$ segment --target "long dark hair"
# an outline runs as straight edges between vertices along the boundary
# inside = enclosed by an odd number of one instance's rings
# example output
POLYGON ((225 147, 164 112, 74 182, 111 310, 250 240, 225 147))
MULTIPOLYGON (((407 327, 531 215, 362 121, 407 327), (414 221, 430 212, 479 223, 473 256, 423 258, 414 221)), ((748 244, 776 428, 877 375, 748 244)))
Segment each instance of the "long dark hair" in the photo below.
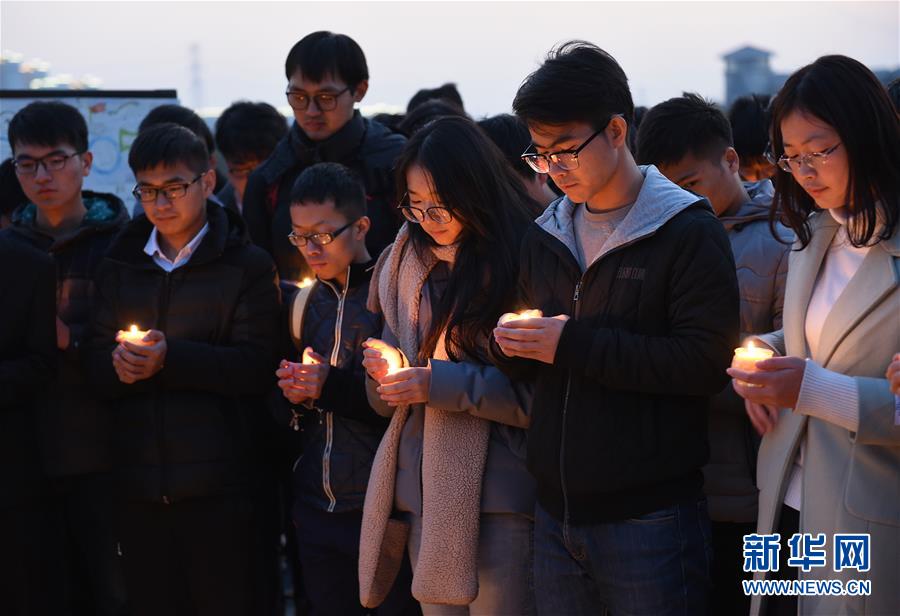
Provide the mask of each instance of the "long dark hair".
MULTIPOLYGON (((432 355, 442 332, 448 330, 445 339, 449 358, 459 361, 464 355, 486 363, 491 362, 484 341, 502 313, 514 309, 518 274, 520 242, 527 227, 541 209, 529 196, 523 184, 498 148, 474 122, 467 118, 449 116, 436 119, 415 133, 408 142, 397 163, 396 172, 399 196, 407 193, 406 173, 411 166, 418 165, 430 176, 433 191, 463 226, 456 258, 447 286, 434 312, 429 332, 419 350, 421 362, 432 355)), ((428 254, 436 244, 420 225, 408 224, 412 246, 420 255, 428 254)))
MULTIPOLYGON (((848 209, 853 215, 846 229, 852 245, 858 247, 890 238, 897 229, 900 192, 900 125, 885 88, 870 70, 856 60, 839 54, 822 57, 792 74, 771 103, 771 141, 773 154, 777 158, 784 153, 781 123, 792 112, 801 111, 816 117, 830 126, 837 132, 846 151, 849 169, 847 193, 848 209), (879 204, 884 225, 874 242, 879 204)), ((770 214, 770 226, 774 226, 778 211, 796 234, 803 248, 812 240, 808 216, 819 209, 814 201, 790 173, 779 171, 776 181, 776 190, 770 214)))

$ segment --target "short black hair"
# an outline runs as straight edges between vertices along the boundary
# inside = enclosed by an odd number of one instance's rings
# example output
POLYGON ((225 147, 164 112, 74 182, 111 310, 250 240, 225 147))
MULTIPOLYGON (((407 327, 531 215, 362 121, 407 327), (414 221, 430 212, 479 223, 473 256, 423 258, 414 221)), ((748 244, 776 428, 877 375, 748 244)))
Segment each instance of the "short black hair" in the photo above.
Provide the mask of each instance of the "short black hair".
POLYGON ((468 118, 468 116, 462 108, 448 101, 440 99, 433 99, 424 102, 416 107, 414 110, 406 114, 404 118, 399 122, 397 127, 399 131, 408 137, 410 137, 423 127, 432 121, 440 117, 455 116, 468 118))
POLYGON ((71 145, 78 153, 88 150, 88 131, 87 124, 83 116, 75 107, 59 101, 34 101, 21 109, 13 116, 8 125, 8 141, 14 153, 16 143, 50 147, 62 144, 71 145))
POLYGON ((6 158, 0 165, 0 216, 11 216, 16 209, 29 201, 23 190, 16 174, 12 158, 6 158))
POLYGON ((343 165, 330 162, 324 162, 310 166, 302 172, 294 183, 290 195, 291 206, 300 206, 304 203, 324 203, 330 200, 334 202, 335 209, 342 212, 350 222, 367 215, 367 203, 365 189, 359 178, 343 165))
POLYGON ((516 172, 526 180, 534 179, 536 172, 522 160, 521 155, 531 145, 531 136, 526 124, 519 118, 510 114, 500 114, 477 121, 477 123, 481 128, 503 153, 516 172))
POLYGON ((285 73, 288 80, 299 70, 305 78, 320 83, 328 73, 342 80, 353 90, 363 81, 369 79, 369 74, 365 56, 359 45, 349 36, 328 31, 317 31, 305 36, 291 48, 285 62, 285 73))
POLYGON ((165 104, 156 107, 149 112, 140 123, 138 130, 140 132, 150 127, 165 123, 173 123, 188 129, 203 140, 210 155, 215 149, 215 144, 212 132, 207 124, 199 115, 189 108, 173 104, 165 104))
POLYGON ((769 118, 768 109, 771 97, 765 94, 754 94, 736 98, 728 112, 728 117, 732 130, 734 147, 740 157, 747 160, 758 159, 764 156, 769 142, 769 118))
POLYGON ((465 109, 462 98, 455 83, 449 82, 435 88, 427 88, 418 90, 409 101, 407 107, 407 114, 414 109, 425 102, 431 100, 444 100, 456 105, 461 109, 465 109))
POLYGON ((550 51, 543 64, 526 78, 520 87, 513 102, 513 111, 528 124, 533 122, 556 125, 572 122, 585 122, 593 126, 595 130, 601 130, 614 114, 621 114, 629 126, 633 123, 634 106, 626 74, 612 56, 592 43, 573 39, 550 51))
POLYGON ((277 144, 287 133, 287 122, 284 116, 268 103, 260 102, 239 101, 234 103, 225 110, 217 120, 215 126, 215 140, 219 150, 228 161, 234 163, 242 163, 250 161, 262 161, 268 158, 277 144))
POLYGON ((672 98, 649 109, 643 117, 637 136, 636 160, 641 164, 665 165, 678 163, 687 155, 716 161, 732 143, 731 127, 723 112, 713 103, 694 93, 685 93, 680 97, 672 98))
POLYGON ((140 131, 131 146, 128 161, 133 173, 135 173, 160 166, 172 167, 178 164, 184 164, 195 173, 199 174, 209 170, 209 153, 203 140, 187 128, 174 123, 164 123, 151 126, 140 131))

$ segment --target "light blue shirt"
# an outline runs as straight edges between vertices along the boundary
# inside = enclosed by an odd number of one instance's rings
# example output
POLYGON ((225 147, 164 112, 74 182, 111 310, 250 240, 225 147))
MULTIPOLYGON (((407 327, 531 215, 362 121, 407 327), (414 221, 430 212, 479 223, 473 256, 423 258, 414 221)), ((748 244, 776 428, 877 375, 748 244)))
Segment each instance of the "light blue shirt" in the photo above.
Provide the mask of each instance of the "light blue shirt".
POLYGON ((144 248, 144 252, 151 257, 158 266, 166 272, 170 272, 188 263, 194 253, 209 229, 208 221, 188 244, 182 248, 176 256, 174 260, 170 260, 163 252, 160 247, 158 241, 158 232, 155 226, 152 230, 148 240, 144 248))

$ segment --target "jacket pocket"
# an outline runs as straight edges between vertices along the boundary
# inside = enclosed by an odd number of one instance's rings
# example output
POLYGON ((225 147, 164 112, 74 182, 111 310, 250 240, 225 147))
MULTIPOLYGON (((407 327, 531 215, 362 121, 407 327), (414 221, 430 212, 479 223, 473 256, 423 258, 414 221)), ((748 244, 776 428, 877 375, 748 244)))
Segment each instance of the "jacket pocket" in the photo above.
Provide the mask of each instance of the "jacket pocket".
POLYGON ((897 496, 897 470, 900 466, 900 448, 854 444, 851 450, 851 456, 844 496, 846 509, 851 515, 869 521, 891 526, 900 527, 900 500, 897 496))

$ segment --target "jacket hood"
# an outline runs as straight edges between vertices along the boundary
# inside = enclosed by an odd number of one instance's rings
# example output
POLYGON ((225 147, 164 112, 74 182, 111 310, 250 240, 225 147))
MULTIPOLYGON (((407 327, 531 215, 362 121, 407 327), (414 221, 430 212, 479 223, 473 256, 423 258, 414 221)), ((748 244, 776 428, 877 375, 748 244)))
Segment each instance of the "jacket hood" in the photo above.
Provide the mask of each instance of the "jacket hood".
POLYGON ((741 206, 737 212, 731 215, 719 218, 728 232, 735 226, 758 220, 768 220, 769 212, 774 195, 774 186, 770 180, 763 180, 758 182, 745 182, 744 186, 748 193, 750 201, 741 206))
MULTIPOLYGON (((222 255, 226 248, 250 243, 245 221, 239 215, 207 199, 206 207, 209 229, 189 263, 196 264, 212 260, 222 255)), ((111 245, 109 251, 109 259, 140 266, 156 267, 151 258, 143 251, 153 227, 146 215, 142 214, 133 219, 111 245)))
MULTIPOLYGON (((55 238, 49 250, 55 250, 87 235, 123 226, 128 222, 129 217, 123 201, 114 194, 97 192, 85 190, 82 194, 83 202, 87 211, 80 225, 76 228, 59 237, 55 238)), ((37 213, 37 206, 32 203, 26 203, 18 208, 12 215, 12 227, 13 231, 30 238, 45 238, 52 237, 36 227, 37 213)))
MULTIPOLYGON (((691 206, 700 204, 711 210, 707 201, 671 182, 652 165, 639 167, 644 178, 638 197, 622 222, 612 233, 595 261, 609 252, 624 245, 633 243, 654 233, 674 216, 691 206)), ((564 196, 550 204, 543 214, 535 221, 538 226, 565 245, 570 250, 577 261, 578 256, 574 222, 574 213, 577 205, 564 196)))

